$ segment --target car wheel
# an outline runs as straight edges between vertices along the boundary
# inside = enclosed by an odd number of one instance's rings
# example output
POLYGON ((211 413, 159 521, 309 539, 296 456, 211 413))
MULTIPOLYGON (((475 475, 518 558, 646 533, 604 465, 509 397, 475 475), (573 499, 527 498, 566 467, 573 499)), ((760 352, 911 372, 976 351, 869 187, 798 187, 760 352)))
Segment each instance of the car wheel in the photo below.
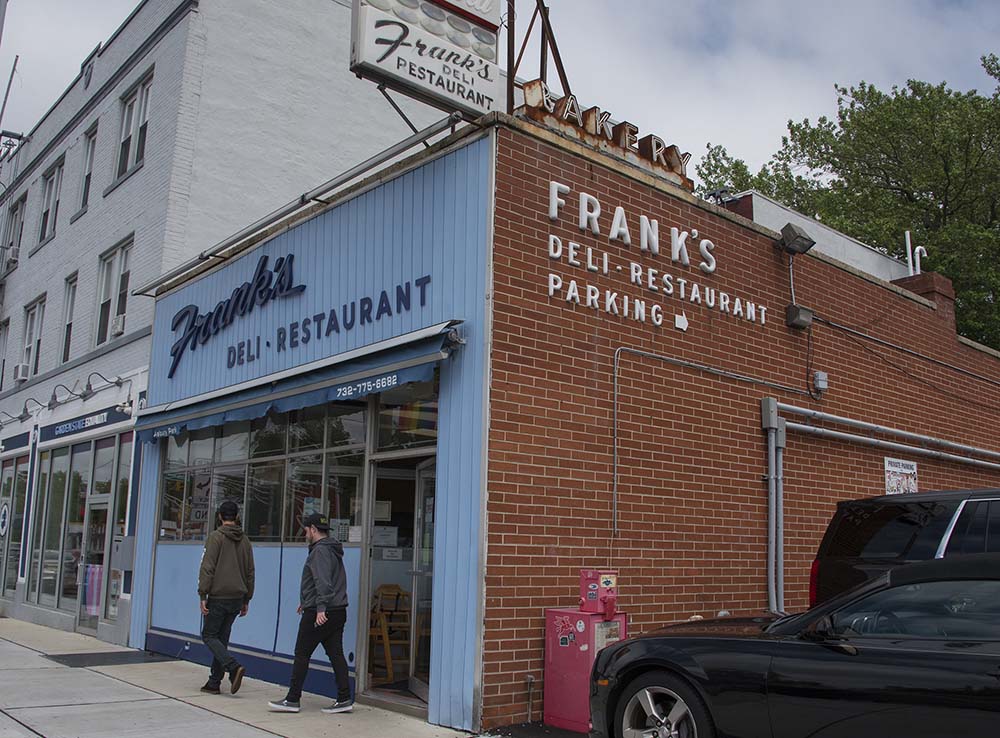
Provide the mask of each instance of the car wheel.
POLYGON ((708 709, 698 693, 683 679, 662 671, 646 672, 628 684, 621 694, 615 711, 614 724, 616 738, 715 738, 715 732, 708 709))

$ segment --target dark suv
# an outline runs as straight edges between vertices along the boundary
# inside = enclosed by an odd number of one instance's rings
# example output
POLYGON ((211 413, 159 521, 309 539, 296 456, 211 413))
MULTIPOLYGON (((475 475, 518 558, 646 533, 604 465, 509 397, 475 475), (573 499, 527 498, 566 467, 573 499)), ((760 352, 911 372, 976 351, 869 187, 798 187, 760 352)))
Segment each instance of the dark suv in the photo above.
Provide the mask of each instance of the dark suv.
POLYGON ((917 561, 971 553, 1000 552, 1000 489, 984 489, 895 495, 840 502, 821 543, 810 575, 810 606, 820 603, 864 581, 872 579, 890 568, 917 561))

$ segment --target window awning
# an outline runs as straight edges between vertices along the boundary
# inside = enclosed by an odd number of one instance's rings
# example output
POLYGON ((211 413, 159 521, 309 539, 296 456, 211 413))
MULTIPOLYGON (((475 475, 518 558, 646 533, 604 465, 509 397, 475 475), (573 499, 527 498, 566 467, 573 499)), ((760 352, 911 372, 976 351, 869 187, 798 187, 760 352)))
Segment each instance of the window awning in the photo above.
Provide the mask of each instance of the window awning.
POLYGON ((437 362, 448 357, 454 347, 462 342, 455 329, 462 321, 452 320, 395 338, 299 367, 293 372, 284 372, 241 385, 141 411, 135 430, 140 443, 229 422, 252 420, 273 412, 283 412, 321 405, 337 400, 348 401, 361 399, 372 393, 385 391, 404 384, 431 380, 437 362))

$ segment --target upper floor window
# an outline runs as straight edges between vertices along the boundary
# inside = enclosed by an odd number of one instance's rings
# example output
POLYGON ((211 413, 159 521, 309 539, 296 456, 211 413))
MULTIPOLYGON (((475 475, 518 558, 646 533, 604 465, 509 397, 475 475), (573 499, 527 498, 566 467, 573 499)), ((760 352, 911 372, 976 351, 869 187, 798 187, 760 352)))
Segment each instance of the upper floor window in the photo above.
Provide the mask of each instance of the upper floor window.
POLYGON ((131 242, 102 257, 99 272, 99 305, 97 339, 97 345, 103 344, 110 338, 114 338, 124 333, 130 268, 131 242))
POLYGON ((54 235, 58 210, 63 170, 63 165, 61 161, 49 173, 44 176, 43 185, 42 216, 41 218, 39 240, 43 241, 54 235))
POLYGON ((61 362, 64 363, 69 361, 71 350, 71 344, 77 286, 77 275, 74 275, 67 279, 65 285, 63 335, 61 358, 61 362))
POLYGON ((19 258, 19 250, 23 228, 23 224, 26 201, 26 196, 22 196, 19 200, 12 205, 9 212, 5 237, 3 244, 5 252, 2 259, 5 272, 9 260, 19 258))
POLYGON ((34 376, 39 371, 40 348, 45 308, 45 301, 43 297, 25 309, 25 317, 24 348, 22 358, 22 363, 28 366, 28 376, 34 376))
POLYGON ((0 391, 3 391, 6 369, 6 355, 9 331, 9 320, 0 324, 0 391))
POLYGON ((89 194, 91 189, 93 168, 96 148, 96 139, 97 131, 96 128, 86 134, 84 145, 84 152, 82 194, 80 208, 81 210, 87 207, 89 200, 89 194))
POLYGON ((122 101, 122 125, 121 130, 119 156, 116 176, 121 177, 132 168, 143 161, 147 127, 148 106, 150 90, 152 80, 148 79, 142 83, 122 101))

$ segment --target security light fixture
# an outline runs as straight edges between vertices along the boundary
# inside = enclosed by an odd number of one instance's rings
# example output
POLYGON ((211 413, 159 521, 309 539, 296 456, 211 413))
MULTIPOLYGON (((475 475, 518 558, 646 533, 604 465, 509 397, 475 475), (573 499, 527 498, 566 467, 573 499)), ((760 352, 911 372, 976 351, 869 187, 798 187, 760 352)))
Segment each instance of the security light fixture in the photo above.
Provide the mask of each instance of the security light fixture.
POLYGON ((781 238, 778 244, 785 252, 791 255, 807 253, 815 244, 815 241, 800 227, 790 222, 781 229, 781 238))
POLYGON ((812 326, 813 318, 813 311, 806 307, 792 303, 786 306, 785 318, 786 326, 797 329, 806 329, 812 326))

